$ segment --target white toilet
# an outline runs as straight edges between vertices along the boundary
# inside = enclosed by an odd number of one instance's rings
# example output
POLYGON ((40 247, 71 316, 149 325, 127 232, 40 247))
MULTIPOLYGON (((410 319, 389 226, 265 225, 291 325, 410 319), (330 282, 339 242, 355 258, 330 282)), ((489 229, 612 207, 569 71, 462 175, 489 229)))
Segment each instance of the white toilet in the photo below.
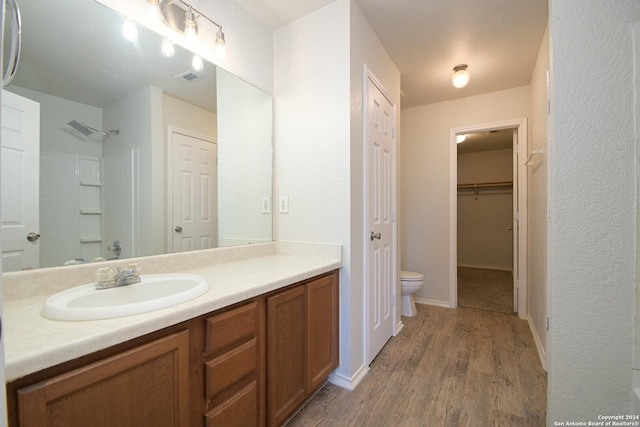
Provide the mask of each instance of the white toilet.
POLYGON ((413 295, 424 285, 424 275, 420 273, 409 271, 401 271, 400 275, 401 281, 402 311, 402 315, 408 317, 415 316, 417 312, 413 295))

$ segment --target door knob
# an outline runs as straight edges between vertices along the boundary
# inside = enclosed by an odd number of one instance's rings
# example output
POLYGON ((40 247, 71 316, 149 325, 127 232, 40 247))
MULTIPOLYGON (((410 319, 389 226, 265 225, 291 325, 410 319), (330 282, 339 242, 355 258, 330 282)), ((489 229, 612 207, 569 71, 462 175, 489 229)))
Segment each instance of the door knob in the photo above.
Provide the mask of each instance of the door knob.
POLYGON ((41 237, 40 234, 33 232, 29 232, 27 235, 27 239, 29 242, 33 242, 37 241, 41 237))
POLYGON ((179 233, 182 232, 183 228, 180 226, 176 226, 174 229, 175 231, 179 233))
POLYGON ((381 233, 375 233, 372 231, 370 235, 370 240, 379 239, 381 239, 381 233))
POLYGON ((513 231, 515 229, 511 226, 509 226, 506 228, 510 231, 513 231))

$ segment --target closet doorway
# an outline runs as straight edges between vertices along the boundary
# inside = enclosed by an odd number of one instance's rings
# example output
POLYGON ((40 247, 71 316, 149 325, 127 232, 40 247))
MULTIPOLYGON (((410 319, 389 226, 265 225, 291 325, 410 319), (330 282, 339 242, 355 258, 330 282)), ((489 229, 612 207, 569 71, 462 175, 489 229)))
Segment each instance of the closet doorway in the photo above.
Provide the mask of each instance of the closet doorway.
POLYGON ((451 209, 452 214, 451 235, 451 296, 452 306, 460 306, 507 313, 518 313, 521 317, 525 317, 526 299, 525 263, 526 259, 526 171, 522 153, 526 153, 526 121, 520 121, 452 130, 452 186, 451 209))

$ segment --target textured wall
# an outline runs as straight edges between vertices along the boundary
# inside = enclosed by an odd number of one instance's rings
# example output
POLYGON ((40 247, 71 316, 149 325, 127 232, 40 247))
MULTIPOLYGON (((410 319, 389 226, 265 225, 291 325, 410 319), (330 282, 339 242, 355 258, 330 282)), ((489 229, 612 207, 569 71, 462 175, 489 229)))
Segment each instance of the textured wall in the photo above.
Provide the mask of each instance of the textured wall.
POLYGON ((628 21, 637 0, 551 0, 550 5, 551 71, 550 172, 550 254, 551 318, 548 422, 574 420, 597 420, 598 414, 630 414, 633 313, 636 214, 633 63, 632 34, 628 21))

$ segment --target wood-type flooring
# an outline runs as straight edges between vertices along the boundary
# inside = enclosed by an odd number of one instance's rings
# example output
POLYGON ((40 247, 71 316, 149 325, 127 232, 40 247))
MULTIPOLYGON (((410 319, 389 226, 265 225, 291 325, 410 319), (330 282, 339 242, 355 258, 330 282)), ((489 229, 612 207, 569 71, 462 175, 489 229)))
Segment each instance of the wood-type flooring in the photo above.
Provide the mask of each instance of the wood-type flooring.
POLYGON ((417 304, 418 316, 403 317, 404 329, 390 340, 372 363, 369 372, 354 391, 349 391, 327 383, 306 406, 289 422, 287 426, 394 426, 404 427, 421 426, 545 426, 547 373, 542 369, 531 332, 527 323, 514 315, 467 308, 450 309, 417 304))

